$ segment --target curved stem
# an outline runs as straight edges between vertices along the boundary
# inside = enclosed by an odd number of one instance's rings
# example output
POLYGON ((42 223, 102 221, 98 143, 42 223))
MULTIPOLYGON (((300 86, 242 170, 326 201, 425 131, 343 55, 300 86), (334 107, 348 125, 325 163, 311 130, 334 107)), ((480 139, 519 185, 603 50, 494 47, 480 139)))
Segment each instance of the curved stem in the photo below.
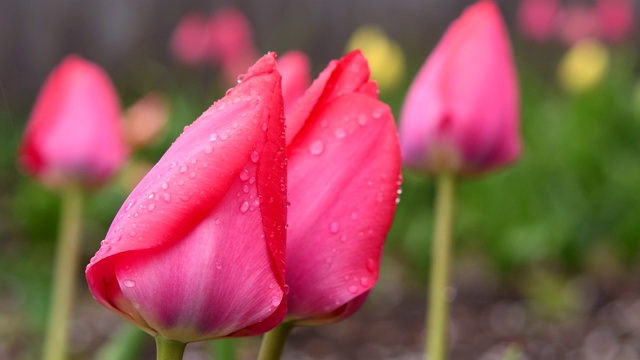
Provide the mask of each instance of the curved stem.
POLYGON ((279 360, 287 339, 294 326, 292 322, 284 322, 265 334, 262 341, 258 357, 257 360, 279 360))
POLYGON ((165 339, 159 335, 155 337, 156 343, 157 355, 156 360, 182 360, 186 346, 187 344, 172 340, 165 339))
POLYGON ((450 279, 452 236, 454 193, 454 177, 450 174, 442 174, 438 176, 437 188, 434 233, 429 296, 428 313, 427 318, 428 326, 426 343, 428 350, 428 360, 445 360, 447 356, 449 306, 447 296, 447 290, 450 279))
POLYGON ((67 347, 69 327, 69 319, 75 292, 75 277, 77 273, 80 249, 83 194, 81 188, 74 186, 70 186, 63 190, 62 199, 62 211, 58 236, 53 276, 52 293, 50 303, 49 316, 43 352, 43 360, 61 360, 65 358, 67 347))

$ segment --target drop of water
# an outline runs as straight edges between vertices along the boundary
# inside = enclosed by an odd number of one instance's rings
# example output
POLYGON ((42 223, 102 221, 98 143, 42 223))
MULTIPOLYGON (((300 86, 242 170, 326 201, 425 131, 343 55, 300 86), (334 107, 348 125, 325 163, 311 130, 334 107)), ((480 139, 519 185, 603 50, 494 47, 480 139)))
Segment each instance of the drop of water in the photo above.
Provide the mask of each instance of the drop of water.
POLYGON ((381 117, 383 112, 383 109, 379 108, 377 109, 375 109, 372 113, 372 117, 376 118, 377 119, 381 117))
POLYGON ((318 155, 322 153, 324 149, 324 145, 322 141, 318 140, 312 143, 309 148, 309 152, 313 155, 318 155))
POLYGON ((155 193, 151 192, 153 193, 150 193, 148 197, 149 199, 153 199, 155 195, 155 193))
POLYGON ((245 213, 248 211, 249 207, 250 206, 248 201, 244 201, 241 205, 240 208, 240 212, 244 214, 245 213))
POLYGON ((216 262, 216 269, 220 270, 221 268, 222 270, 222 264, 220 262, 216 262))
POLYGON ((221 223, 221 218, 220 220, 219 218, 215 220, 215 224, 218 225, 221 223))
POLYGON ((262 130, 265 131, 267 130, 268 126, 266 122, 265 121, 262 125, 262 130))
POLYGON ((362 126, 366 125, 367 121, 367 115, 363 114, 359 114, 357 118, 357 123, 362 126))
POLYGON ((165 190, 168 188, 168 184, 166 181, 162 183, 161 187, 164 191, 165 190))
POLYGON ((257 151, 254 150, 251 155, 251 161, 255 163, 258 162, 260 156, 257 151))
POLYGON ((125 210, 125 211, 129 211, 132 206, 134 205, 134 201, 130 201, 132 202, 129 202, 125 210))
POLYGON ((240 125, 236 122, 235 121, 232 125, 232 128, 235 129, 240 125))
POLYGON ((123 283, 124 286, 130 288, 136 287, 134 286, 136 285, 135 281, 131 280, 124 280, 123 283))
POLYGON ((275 287, 275 283, 270 283, 269 288, 269 289, 273 289, 275 287))
POLYGON ((214 133, 209 136, 209 141, 211 142, 216 141, 218 137, 217 134, 214 133))
POLYGON ((183 165, 179 168, 179 172, 183 173, 187 171, 188 167, 187 165, 183 165))
POLYGON ((240 74, 237 78, 237 82, 238 84, 242 83, 242 82, 244 79, 246 75, 244 74, 240 74))
POLYGON ((351 219, 354 221, 358 219, 358 214, 357 212, 353 212, 351 215, 351 219))
POLYGON ((250 175, 249 174, 249 170, 245 169, 241 171, 240 175, 240 179, 243 181, 244 181, 248 180, 250 175))
POLYGON ((164 193, 163 196, 163 200, 167 202, 168 204, 171 200, 171 195, 168 193, 164 193))
POLYGON ((347 288, 348 292, 352 294, 356 294, 358 290, 358 287, 354 285, 352 285, 347 288))
POLYGON ((224 133, 220 135, 220 140, 223 141, 228 139, 229 137, 230 136, 226 133, 224 133))
POLYGON ((187 201, 189 200, 189 196, 185 195, 181 195, 180 198, 182 201, 187 201))
POLYGON ((134 231, 130 231, 129 235, 132 237, 135 237, 137 233, 134 231))
POLYGON ((147 208, 148 208, 149 211, 153 211, 155 208, 155 204, 149 204, 147 208))
POLYGON ((207 145, 206 147, 205 145, 204 152, 206 154, 211 154, 213 151, 213 147, 209 145, 207 145))
POLYGON ((376 268, 376 264, 374 260, 372 258, 368 258, 366 266, 368 271, 373 272, 375 272, 376 268))
POLYGON ((243 187, 243 192, 245 193, 249 193, 249 189, 250 190, 248 185, 246 183, 243 187))
POLYGON ((334 134, 337 138, 341 139, 345 137, 346 137, 347 134, 345 130, 341 128, 337 128, 336 130, 335 128, 334 134))
POLYGON ((281 302, 281 299, 277 297, 273 297, 272 300, 272 305, 275 306, 279 306, 281 302))
POLYGON ((347 236, 348 235, 344 234, 340 236, 340 241, 342 242, 346 242, 347 240, 347 236))
POLYGON ((339 223, 337 222, 332 222, 330 225, 330 231, 332 234, 336 234, 339 230, 339 223))
POLYGON ((250 176, 249 183, 250 184, 254 184, 256 179, 255 178, 253 175, 251 178, 250 176))
POLYGON ((364 287, 368 286, 370 281, 369 278, 365 277, 362 277, 360 280, 360 284, 364 287))
POLYGON ((178 183, 179 187, 180 186, 184 185, 184 180, 179 180, 178 183))
POLYGON ((195 171, 193 173, 192 171, 189 175, 189 178, 194 179, 195 179, 197 175, 195 171))

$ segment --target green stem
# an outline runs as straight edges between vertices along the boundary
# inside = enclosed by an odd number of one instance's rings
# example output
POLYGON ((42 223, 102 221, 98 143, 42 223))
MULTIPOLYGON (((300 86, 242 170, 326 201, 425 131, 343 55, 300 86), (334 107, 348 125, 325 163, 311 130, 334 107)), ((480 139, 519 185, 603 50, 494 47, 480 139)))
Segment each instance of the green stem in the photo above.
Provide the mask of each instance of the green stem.
POLYGON ((48 322, 43 352, 43 360, 62 360, 66 357, 69 327, 69 321, 75 290, 75 283, 78 267, 80 249, 83 196, 82 190, 75 186, 69 186, 62 192, 62 210, 56 251, 48 322))
POLYGON ((214 360, 235 360, 236 356, 235 355, 235 345, 236 339, 228 338, 222 338, 224 339, 219 339, 213 342, 214 360))
POLYGON ((265 334, 262 341, 258 357, 258 360, 279 360, 287 339, 294 326, 292 322, 284 322, 265 334))
POLYGON ((98 350, 95 359, 98 360, 110 360, 117 359, 121 360, 130 359, 139 359, 142 348, 146 341, 149 340, 149 335, 141 330, 125 322, 122 327, 118 330, 112 339, 98 350))
POLYGON ((452 236, 454 193, 454 177, 450 174, 442 174, 438 176, 437 188, 434 233, 429 298, 429 309, 427 317, 428 326, 427 335, 428 360, 446 360, 448 343, 447 337, 448 329, 449 306, 447 296, 447 290, 450 279, 452 236))
POLYGON ((177 341, 165 339, 159 335, 155 337, 156 343, 157 355, 156 360, 182 360, 186 344, 177 341))

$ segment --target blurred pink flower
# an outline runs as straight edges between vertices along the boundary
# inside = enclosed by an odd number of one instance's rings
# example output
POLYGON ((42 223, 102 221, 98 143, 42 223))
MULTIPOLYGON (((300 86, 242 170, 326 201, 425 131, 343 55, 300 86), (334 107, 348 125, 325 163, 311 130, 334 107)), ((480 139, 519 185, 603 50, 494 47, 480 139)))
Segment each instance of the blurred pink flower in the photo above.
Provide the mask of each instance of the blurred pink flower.
POLYGON ((267 54, 247 71, 244 80, 213 105, 185 130, 131 193, 116 216, 99 250, 86 268, 86 276, 91 293, 100 304, 148 333, 184 343, 227 336, 247 336, 263 333, 280 323, 286 312, 284 261, 286 214, 286 169, 284 123, 279 75, 274 54, 267 54))
POLYGON ((452 23, 445 34, 422 67, 411 86, 402 109, 400 124, 400 136, 403 159, 405 165, 433 173, 449 172, 467 174, 480 173, 503 166, 514 161, 520 156, 521 148, 519 133, 519 99, 516 73, 507 32, 498 8, 492 0, 482 0, 466 9, 459 19, 452 23))
POLYGON ((635 19, 635 8, 633 0, 598 0, 595 5, 595 9, 598 20, 600 31, 600 35, 603 40, 615 43, 627 39, 633 30, 635 19))
POLYGON ((353 51, 339 60, 332 61, 313 83, 287 118, 287 140, 289 200, 286 263, 287 269, 286 280, 290 287, 287 319, 301 325, 317 325, 336 322, 348 317, 360 307, 377 281, 382 248, 395 211, 401 164, 396 127, 389 107, 378 99, 377 86, 369 79, 370 71, 366 60, 360 51, 353 51))
POLYGON ((100 185, 109 180, 125 161, 128 153, 121 132, 119 99, 115 89, 108 76, 101 67, 76 55, 68 55, 49 75, 37 99, 23 138, 19 151, 19 162, 26 171, 44 184, 56 188, 74 183, 78 183, 88 187, 100 185))
POLYGON ((597 15, 594 8, 585 4, 577 3, 570 3, 561 9, 560 21, 561 25, 559 31, 559 37, 565 44, 572 45, 583 39, 591 37, 598 37, 600 34, 600 30, 597 15))
POLYGON ((286 53, 278 59, 278 68, 282 78, 282 88, 285 117, 293 110, 298 100, 305 92, 311 82, 310 67, 310 63, 307 55, 300 51, 293 50, 286 53))
POLYGON ((205 15, 193 12, 187 14, 181 19, 173 33, 171 40, 171 50, 175 58, 181 63, 188 66, 196 66, 208 63, 210 58, 210 45, 211 41, 207 32, 208 20, 205 15))
POLYGON ((558 0, 523 0, 520 4, 517 15, 518 26, 523 33, 531 39, 535 41, 544 42, 551 39, 555 34, 558 24, 558 15, 559 9, 558 0))

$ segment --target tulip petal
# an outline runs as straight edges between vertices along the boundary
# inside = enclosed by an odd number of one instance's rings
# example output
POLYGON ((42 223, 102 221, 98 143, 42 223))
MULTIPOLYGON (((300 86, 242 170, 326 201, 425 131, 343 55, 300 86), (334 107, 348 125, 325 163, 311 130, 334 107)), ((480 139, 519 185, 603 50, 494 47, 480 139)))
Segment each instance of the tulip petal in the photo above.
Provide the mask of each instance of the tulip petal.
MULTIPOLYGON (((188 127, 130 195, 116 217, 100 249, 87 268, 87 277, 91 291, 101 304, 138 324, 146 324, 146 331, 153 333, 163 330, 170 339, 194 341, 193 329, 179 329, 184 322, 194 326, 201 338, 224 336, 243 330, 237 326, 261 329, 268 324, 253 326, 257 319, 263 320, 271 315, 283 313, 284 299, 284 230, 286 207, 286 173, 280 77, 276 70, 275 54, 268 54, 257 62, 245 75, 244 80, 188 127), (183 303, 185 296, 200 296, 204 292, 218 302, 196 303, 183 303), (251 298, 242 292, 252 287, 236 285, 243 282, 252 283, 254 293, 262 285, 261 296, 251 298), (158 297, 160 281, 168 293, 158 297), (132 299, 133 307, 122 304, 123 298, 132 299), (174 259, 173 268, 167 269, 167 259, 174 259), (144 309, 134 311, 135 304, 145 304, 144 309), (243 299, 232 304, 225 303, 235 299, 243 299), (245 263, 245 268, 230 266, 245 263), (270 269, 270 275, 258 269, 270 269), (263 309, 255 311, 262 303, 263 309)), ((267 325, 274 327, 278 319, 267 325)))
POLYGON ((306 124, 288 148, 289 166, 289 225, 287 245, 287 282, 290 287, 288 317, 303 323, 326 320, 327 316, 372 288, 378 277, 378 266, 384 241, 395 211, 400 169, 399 146, 392 115, 388 107, 368 94, 355 92, 338 97, 315 109, 306 124))

